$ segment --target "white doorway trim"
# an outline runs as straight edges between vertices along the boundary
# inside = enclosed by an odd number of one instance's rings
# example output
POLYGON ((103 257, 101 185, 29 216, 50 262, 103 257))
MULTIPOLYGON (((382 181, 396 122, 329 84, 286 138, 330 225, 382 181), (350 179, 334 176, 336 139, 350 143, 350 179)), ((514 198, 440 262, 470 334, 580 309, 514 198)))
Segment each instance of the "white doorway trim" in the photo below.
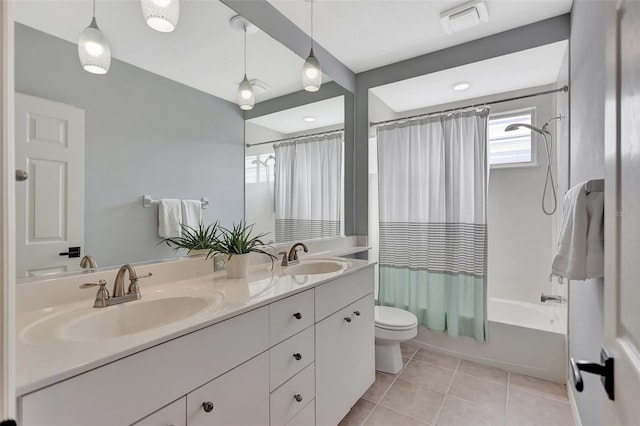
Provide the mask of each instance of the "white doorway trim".
POLYGON ((1 199, 0 216, 0 317, 3 325, 0 330, 0 401, 0 419, 16 419, 15 378, 15 250, 14 189, 15 185, 14 128, 14 0, 1 1, 0 16, 0 57, 1 65, 0 93, 2 99, 0 125, 2 144, 0 151, 0 195, 1 199))

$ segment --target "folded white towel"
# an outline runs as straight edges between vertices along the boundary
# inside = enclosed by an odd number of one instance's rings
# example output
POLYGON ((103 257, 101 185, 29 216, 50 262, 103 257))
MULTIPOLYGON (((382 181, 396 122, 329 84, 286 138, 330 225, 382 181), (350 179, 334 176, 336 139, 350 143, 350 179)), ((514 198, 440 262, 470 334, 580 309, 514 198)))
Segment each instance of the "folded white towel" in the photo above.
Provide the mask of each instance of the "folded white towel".
POLYGON ((552 262, 552 273, 573 280, 584 280, 603 276, 603 236, 602 223, 604 206, 602 193, 596 193, 586 194, 586 182, 572 187, 564 196, 563 222, 557 249, 557 253, 552 262))
POLYGON ((159 222, 158 233, 161 238, 168 238, 181 237, 182 210, 180 200, 176 199, 160 199, 158 213, 159 222))
POLYGON ((197 228, 202 219, 202 202, 199 200, 181 200, 182 212, 182 222, 183 224, 192 228, 197 228))

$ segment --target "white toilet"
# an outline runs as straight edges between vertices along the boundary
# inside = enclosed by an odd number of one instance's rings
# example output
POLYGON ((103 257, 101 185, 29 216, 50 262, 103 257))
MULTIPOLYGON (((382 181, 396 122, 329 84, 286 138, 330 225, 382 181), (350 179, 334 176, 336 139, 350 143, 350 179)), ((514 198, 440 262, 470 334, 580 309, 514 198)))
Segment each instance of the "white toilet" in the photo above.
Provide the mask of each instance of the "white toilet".
POLYGON ((400 342, 411 339, 417 335, 417 317, 412 313, 399 308, 383 306, 375 306, 375 369, 379 371, 394 374, 398 373, 402 369, 403 363, 400 347, 400 342))

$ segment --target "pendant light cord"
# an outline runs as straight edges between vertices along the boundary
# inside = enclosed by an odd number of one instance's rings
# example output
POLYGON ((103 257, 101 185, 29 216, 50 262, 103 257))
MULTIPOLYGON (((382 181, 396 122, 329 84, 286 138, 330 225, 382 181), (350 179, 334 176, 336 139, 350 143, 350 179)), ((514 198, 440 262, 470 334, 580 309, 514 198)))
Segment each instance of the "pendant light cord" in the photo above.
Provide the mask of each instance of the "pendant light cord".
POLYGON ((313 0, 311 0, 311 49, 313 49, 314 42, 313 35, 313 10, 314 12, 313 4, 313 0))
POLYGON ((93 18, 95 18, 95 12, 96 0, 93 0, 93 18))
POLYGON ((246 26, 245 24, 244 31, 244 72, 246 78, 247 55, 247 31, 246 26))

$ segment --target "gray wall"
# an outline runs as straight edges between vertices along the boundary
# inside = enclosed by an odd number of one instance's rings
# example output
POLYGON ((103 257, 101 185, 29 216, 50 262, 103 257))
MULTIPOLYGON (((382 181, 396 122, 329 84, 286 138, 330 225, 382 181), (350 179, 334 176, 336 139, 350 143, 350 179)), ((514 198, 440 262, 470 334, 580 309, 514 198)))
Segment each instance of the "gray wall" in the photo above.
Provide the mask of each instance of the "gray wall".
MULTIPOLYGON (((571 16, 570 57, 570 182, 572 186, 588 179, 603 178, 605 173, 604 154, 604 104, 605 82, 605 1, 574 0, 571 16)), ((569 283, 569 355, 581 359, 599 361, 599 353, 603 340, 603 279, 593 279, 586 281, 574 281, 569 283)), ((598 376, 587 374, 583 374, 585 385, 583 393, 575 393, 577 405, 583 425, 603 425, 603 403, 605 395, 598 376)))
POLYGON ((211 207, 204 211, 203 220, 209 223, 219 218, 225 226, 244 217, 244 119, 237 105, 114 59, 107 75, 93 75, 82 70, 78 60, 76 45, 16 23, 16 91, 73 105, 86 111, 85 161, 85 253, 91 254, 103 266, 176 256, 174 251, 163 245, 159 247, 157 205, 144 210, 141 200, 142 194, 150 194, 154 199, 165 198, 197 199, 208 196, 211 207))

